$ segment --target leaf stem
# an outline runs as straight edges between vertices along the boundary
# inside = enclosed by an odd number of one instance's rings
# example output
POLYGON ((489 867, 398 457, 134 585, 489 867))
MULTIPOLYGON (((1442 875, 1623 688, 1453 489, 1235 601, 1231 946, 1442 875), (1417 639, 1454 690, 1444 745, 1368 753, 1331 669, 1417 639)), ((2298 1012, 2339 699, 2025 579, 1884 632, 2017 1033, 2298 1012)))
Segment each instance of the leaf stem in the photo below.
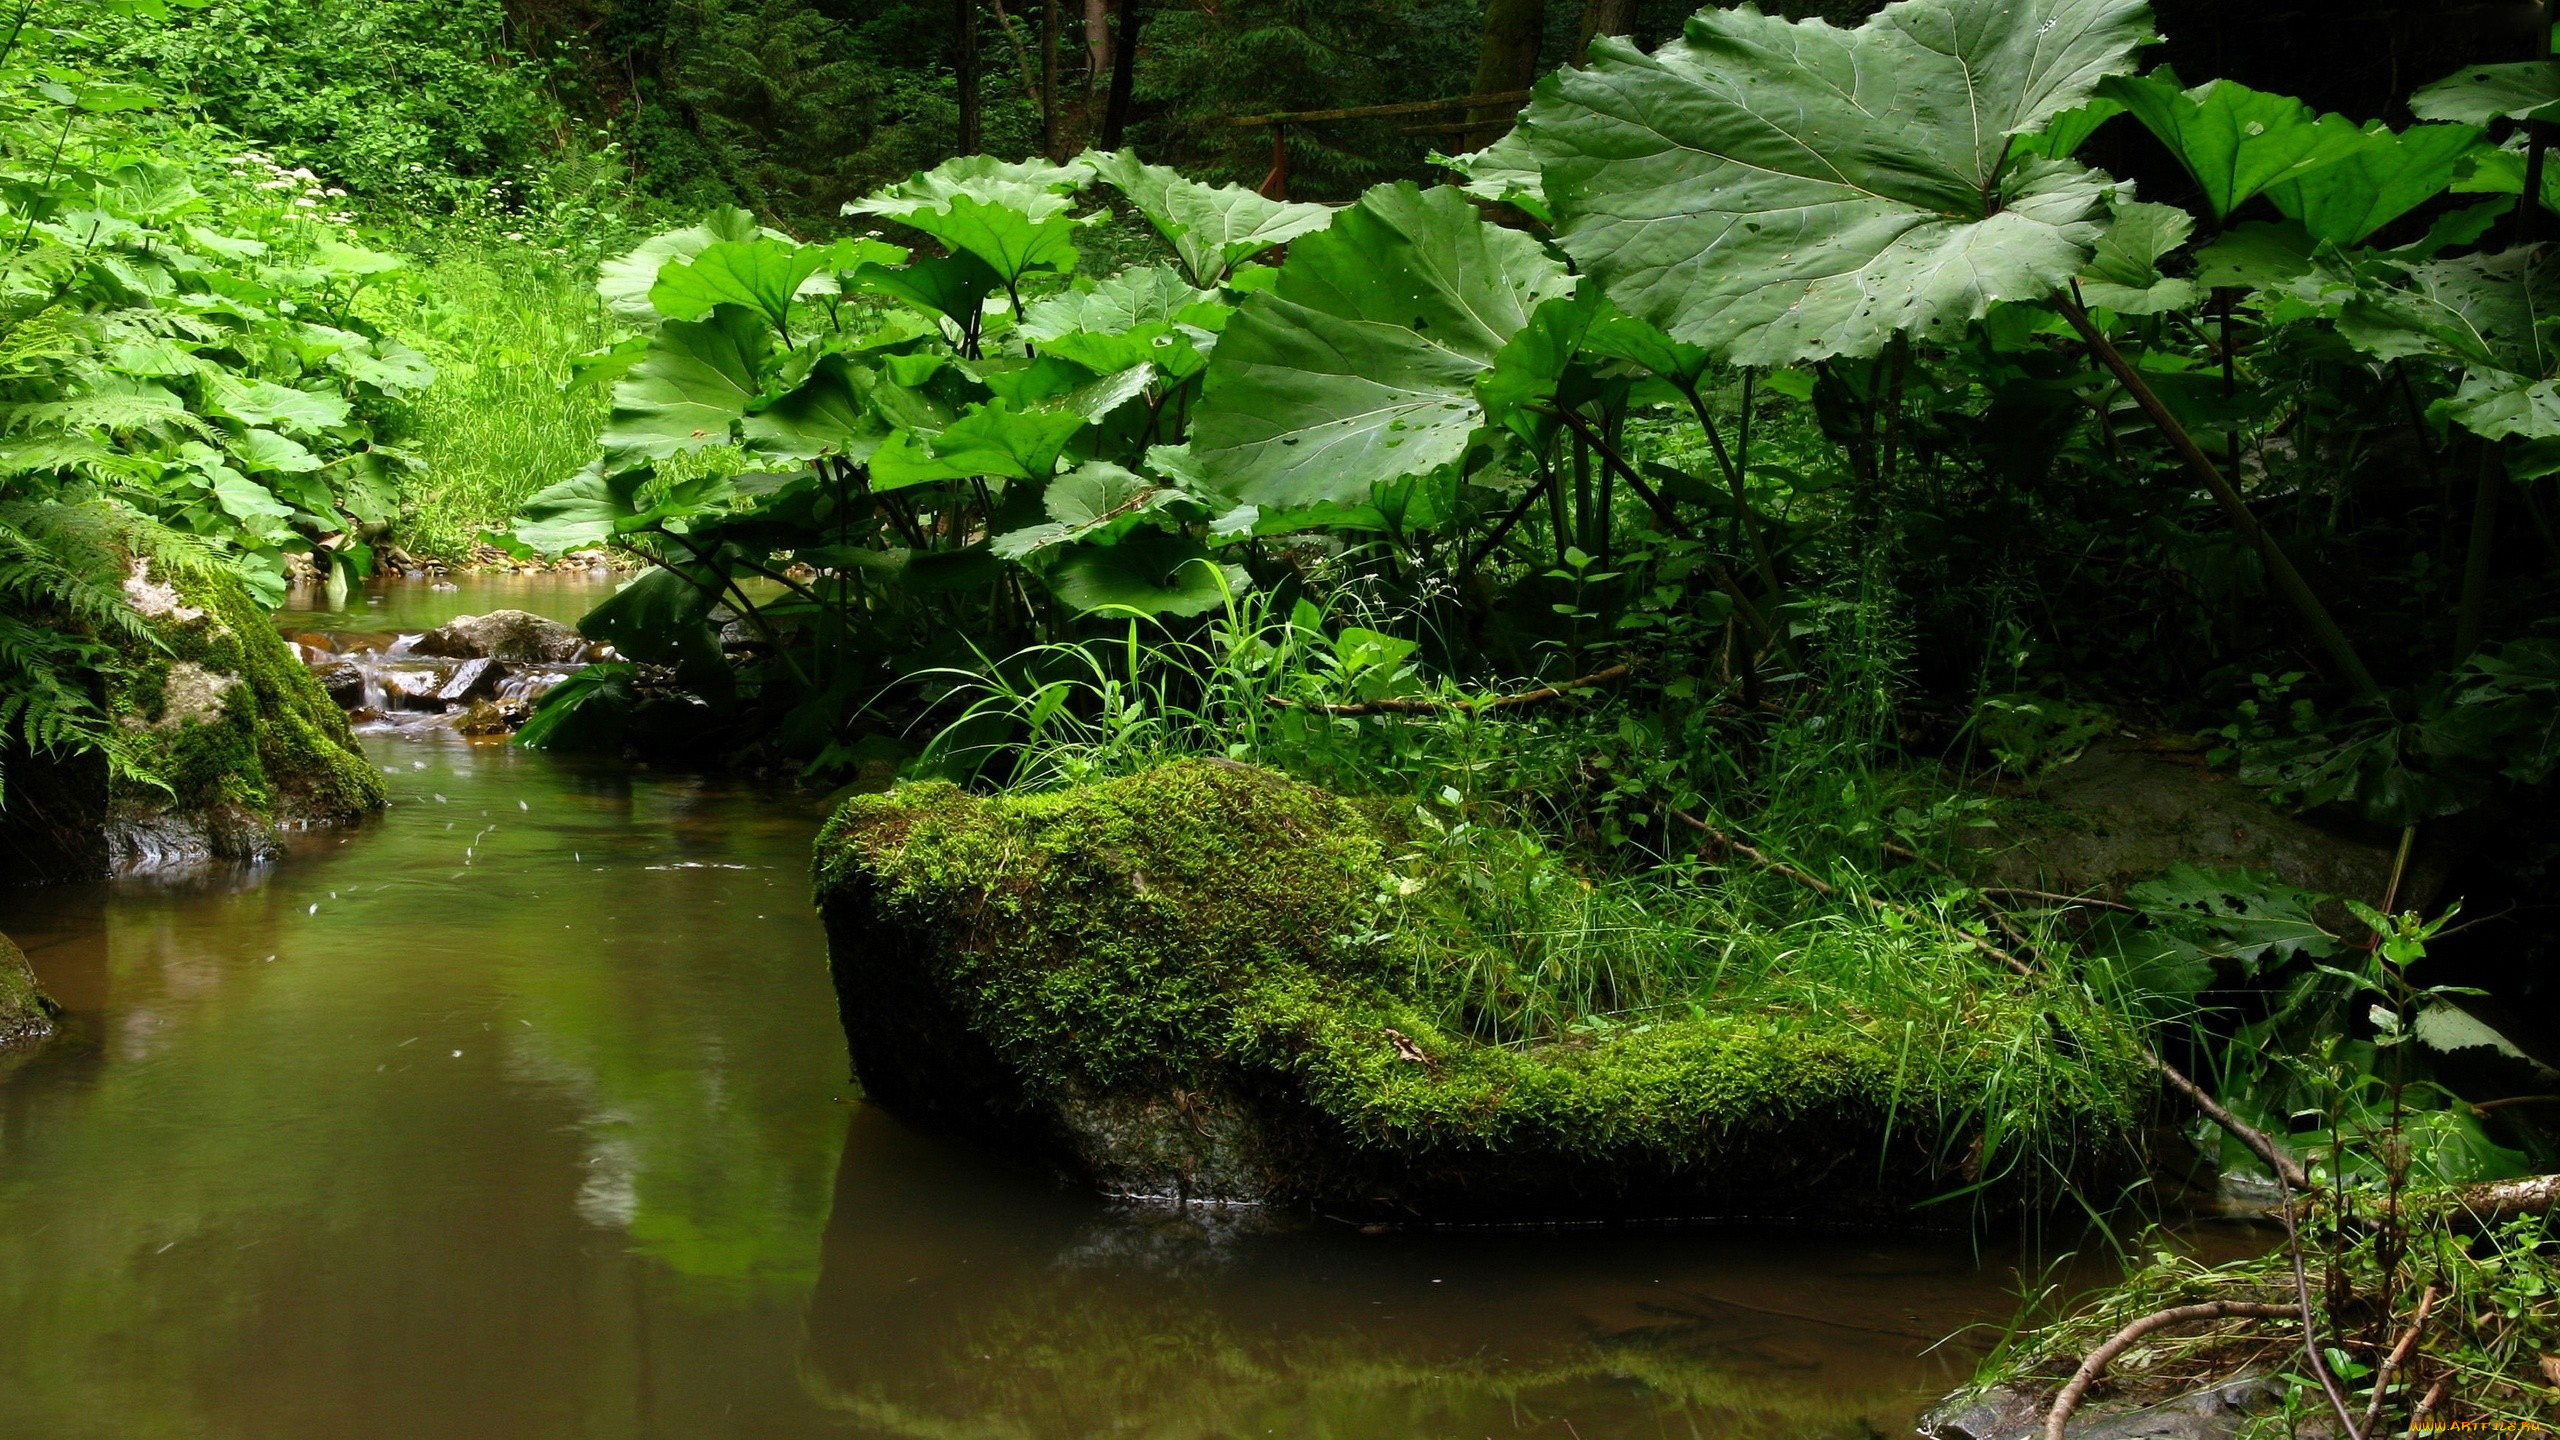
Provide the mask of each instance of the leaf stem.
POLYGON ((2323 602, 2304 579, 2275 537, 2264 529, 2244 499, 2128 359, 2107 338, 2072 295, 2058 290, 2052 298, 2056 307, 2166 437, 2190 473, 2211 493, 2236 531, 2256 547, 2275 586, 2306 623, 2334 663, 2362 695, 2378 700, 2386 698, 2381 686, 2323 602))

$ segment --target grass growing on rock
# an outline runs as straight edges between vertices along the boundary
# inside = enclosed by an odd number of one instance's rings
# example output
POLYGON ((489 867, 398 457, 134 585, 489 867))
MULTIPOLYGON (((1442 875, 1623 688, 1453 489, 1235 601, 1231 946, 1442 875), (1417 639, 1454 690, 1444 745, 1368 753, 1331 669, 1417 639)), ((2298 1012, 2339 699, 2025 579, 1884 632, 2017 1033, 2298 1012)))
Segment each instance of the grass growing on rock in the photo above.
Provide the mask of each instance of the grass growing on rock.
POLYGON ((1255 1115, 1257 1184, 1306 1199, 1476 1213, 1704 1208, 1907 1216, 1902 1207, 1974 1188, 2008 1199, 2104 1171, 2126 1155, 2140 1093, 2130 1034, 2070 987, 2014 981, 1937 935, 1809 924, 1769 928, 1709 907, 1630 926, 1580 953, 1610 952, 1609 996, 1653 995, 1648 1005, 1574 1014, 1498 1042, 1469 1020, 1468 990, 1516 947, 1447 859, 1399 846, 1400 818, 1235 762, 1199 759, 1050 793, 981 799, 939 782, 848 802, 820 839, 818 887, 834 935, 838 987, 860 1070, 876 1093, 1040 1137, 1039 1106, 1058 1096, 1182 1096, 1255 1115), (974 1066, 960 1097, 943 1083, 974 1066))

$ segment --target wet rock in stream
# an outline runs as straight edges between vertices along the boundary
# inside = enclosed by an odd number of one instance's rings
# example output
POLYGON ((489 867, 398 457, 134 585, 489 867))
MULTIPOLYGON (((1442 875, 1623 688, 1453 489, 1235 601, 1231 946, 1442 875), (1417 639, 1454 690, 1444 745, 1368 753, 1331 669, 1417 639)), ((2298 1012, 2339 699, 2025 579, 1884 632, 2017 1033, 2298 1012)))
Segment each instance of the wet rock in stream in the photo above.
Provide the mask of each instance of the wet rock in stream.
MULTIPOLYGON (((2067 1440, 2231 1440, 2252 1416, 2264 1411, 2282 1397, 2282 1387, 2264 1376, 2238 1378, 2162 1401, 2133 1407, 2093 1405, 2075 1414, 2066 1429, 2067 1440)), ((1923 1417, 1919 1428, 1926 1440, 2042 1440, 2051 1395, 2042 1388, 2002 1385, 1979 1394, 1953 1399, 1923 1417)))
POLYGON ((422 634, 411 647, 415 654, 458 659, 486 659, 557 664, 582 662, 597 658, 596 647, 573 627, 520 610, 502 609, 480 616, 461 616, 422 634))
POLYGON ((98 878, 122 870, 163 870, 214 861, 259 860, 279 852, 286 831, 353 822, 385 803, 379 773, 361 757, 342 711, 234 575, 218 567, 173 570, 135 554, 123 587, 127 602, 151 638, 118 640, 126 661, 109 683, 105 708, 122 719, 131 768, 110 768, 100 755, 8 759, 9 807, 0 813, 0 880, 32 882, 98 878))

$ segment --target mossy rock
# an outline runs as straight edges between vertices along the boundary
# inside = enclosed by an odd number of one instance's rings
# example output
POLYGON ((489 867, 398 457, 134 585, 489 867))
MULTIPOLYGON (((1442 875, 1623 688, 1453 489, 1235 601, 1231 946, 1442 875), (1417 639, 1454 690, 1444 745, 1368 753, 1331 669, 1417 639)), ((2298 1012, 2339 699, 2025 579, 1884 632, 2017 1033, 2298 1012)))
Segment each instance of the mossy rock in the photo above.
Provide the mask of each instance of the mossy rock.
MULTIPOLYGON (((1252 767, 1197 760, 1055 794, 983 799, 937 782, 849 800, 818 840, 816 882, 853 1067, 869 1096, 905 1114, 1049 1158, 1086 1184, 1123 1196, 1283 1202, 1346 1216, 1464 1221, 1636 1217, 1854 1218, 1900 1225, 1963 1224, 1966 1205, 1913 1206, 1967 1185, 1983 1121, 1963 1090, 2021 1057, 1986 1033, 1982 1053, 1912 1060, 1900 1026, 1748 1005, 1618 1031, 1596 1042, 1497 1047, 1448 1031, 1396 986, 1411 949, 1379 920, 1386 854, 1373 819, 1343 799, 1252 767)), ((2041 1113, 2000 1115, 2004 1127, 2090 1137, 2080 1148, 2091 1170, 2121 1162, 2142 1091, 2128 1055, 2119 1085, 2021 1087, 2041 1113)))
POLYGON ((53 1033, 56 1007, 39 989, 34 974, 22 951, 6 935, 0 935, 0 1050, 45 1039, 53 1033))
POLYGON ((135 556, 124 585, 127 601, 161 643, 120 642, 123 664, 111 675, 104 703, 122 726, 135 765, 167 788, 113 772, 95 755, 65 761, 13 756, 7 810, 0 817, 0 853, 16 852, 26 879, 87 879, 118 870, 167 868, 211 860, 259 860, 276 854, 287 831, 354 822, 387 803, 380 773, 363 758, 348 722, 237 579, 216 567, 177 569, 135 556))

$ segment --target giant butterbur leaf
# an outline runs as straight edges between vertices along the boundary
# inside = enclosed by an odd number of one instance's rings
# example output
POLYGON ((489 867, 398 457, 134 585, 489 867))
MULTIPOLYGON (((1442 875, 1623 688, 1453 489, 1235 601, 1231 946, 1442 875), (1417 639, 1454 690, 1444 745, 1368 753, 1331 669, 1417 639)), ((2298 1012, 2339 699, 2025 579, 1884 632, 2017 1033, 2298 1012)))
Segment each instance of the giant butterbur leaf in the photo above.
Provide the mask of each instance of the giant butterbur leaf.
POLYGON ((659 318, 649 296, 661 272, 670 261, 689 259, 717 243, 751 241, 761 233, 752 213, 736 207, 724 207, 713 212, 703 224, 656 235, 626 254, 600 265, 596 292, 616 318, 641 325, 659 318))
POLYGON ((832 455, 859 461, 872 454, 888 429, 873 415, 864 398, 865 378, 844 355, 831 353, 820 357, 800 384, 744 418, 741 435, 746 445, 766 459, 806 461, 832 455))
POLYGON ((2109 182, 2069 161, 2013 157, 2011 141, 2084 102, 2099 79, 2124 70, 2150 30, 2143 0, 1900 0, 1854 30, 1711 7, 1692 15, 1681 38, 1648 55, 1617 39, 1598 42, 1591 65, 1549 75, 1523 120, 1563 247, 1627 312, 1739 363, 1779 365, 1828 356, 1875 354, 1898 331, 1928 332, 1981 315, 1996 301, 2041 297, 2072 278, 2088 258, 2109 182))
POLYGON ((2560 119, 2560 61, 2543 60, 2468 67, 2413 93, 2408 101, 2411 112, 2421 119, 2457 122, 2481 127, 2498 118, 2539 121, 2560 119))
MULTIPOLYGON (((2460 161, 2478 145, 2482 132, 2469 125, 2427 123, 2397 133, 2376 121, 2356 132, 2358 140, 2324 165, 2267 187, 2267 198, 2284 214, 2300 221, 2315 240, 2352 245, 2446 190, 2460 161)), ((2323 123, 2345 123, 2329 116, 2323 123)))
POLYGON ((1072 271, 1078 259, 1073 243, 1072 192, 1090 176, 1083 165, 1054 166, 1041 162, 1006 162, 985 156, 963 156, 844 207, 847 214, 865 214, 896 221, 934 237, 952 252, 970 254, 986 264, 1003 284, 1012 285, 1034 270, 1072 271))
POLYGON ((2083 303, 2129 315, 2146 315, 2181 308, 2194 302, 2197 293, 2193 281, 2163 276, 2158 262, 2185 242, 2194 228, 2191 216, 2173 206, 2129 202, 2117 206, 2114 220, 2096 247, 2090 267, 2079 282, 2083 303))
POLYGON ((612 410, 601 438, 607 457, 619 466, 640 459, 661 459, 688 450, 729 443, 732 425, 761 393, 760 369, 770 346, 771 332, 757 312, 724 304, 702 322, 666 321, 651 341, 649 349, 615 386, 612 410))
POLYGON ((1083 158, 1097 178, 1119 190, 1173 246, 1194 284, 1214 286, 1239 262, 1327 225, 1333 212, 1321 205, 1275 201, 1237 185, 1212 186, 1188 179, 1172 169, 1141 163, 1132 151, 1090 152, 1083 158))
POLYGON ((1220 565, 1200 542, 1154 529, 1141 529, 1111 546, 1080 546, 1065 556, 1046 577, 1057 597, 1082 611, 1133 612, 1144 614, 1195 615, 1220 607, 1228 595, 1250 588, 1250 579, 1240 567, 1220 565))
POLYGON ((777 329, 787 335, 790 305, 802 286, 827 258, 826 249, 782 240, 759 238, 747 241, 714 243, 690 259, 666 263, 648 293, 653 307, 663 316, 690 321, 702 319, 718 304, 736 304, 761 312, 777 329))
POLYGON ((1207 481, 1240 501, 1269 508, 1364 501, 1377 483, 1432 471, 1458 458, 1482 416, 1471 387, 1543 300, 1570 292, 1572 281, 1532 238, 1485 223, 1463 193, 1401 183, 1374 188, 1326 229, 1296 243, 1272 290, 1247 297, 1219 341, 1193 421, 1191 453, 1207 481))
POLYGON ((2462 377, 2455 393, 2444 405, 2447 416, 2485 438, 2560 436, 2560 268, 2536 249, 2521 249, 2405 265, 2391 282, 2369 285, 2343 308, 2338 333, 2357 348, 2382 360, 2420 359, 2458 368, 2462 377))
POLYGON ((2165 70, 2141 77, 2115 77, 2106 82, 2103 93, 2123 106, 2161 141, 2196 180, 2217 219, 2228 217, 2237 207, 2276 184, 2299 177, 2345 156, 2360 144, 2357 128, 2338 117, 2321 117, 2296 98, 2259 91, 2226 79, 2183 89, 2174 74, 2165 70))

